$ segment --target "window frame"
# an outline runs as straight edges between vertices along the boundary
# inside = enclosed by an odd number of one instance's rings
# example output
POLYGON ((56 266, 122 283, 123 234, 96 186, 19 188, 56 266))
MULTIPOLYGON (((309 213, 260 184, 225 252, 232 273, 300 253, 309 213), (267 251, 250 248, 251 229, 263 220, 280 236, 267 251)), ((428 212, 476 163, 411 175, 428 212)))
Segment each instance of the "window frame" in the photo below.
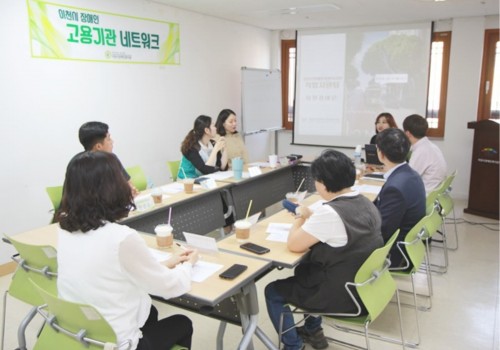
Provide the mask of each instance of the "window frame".
POLYGON ((282 123, 283 127, 287 130, 293 130, 293 121, 288 121, 288 109, 289 73, 290 69, 295 69, 295 67, 289 67, 289 48, 296 48, 296 40, 294 39, 287 40, 283 39, 281 42, 281 56, 282 78, 282 123))
MULTIPOLYGON (((440 41, 443 42, 443 56, 441 76, 440 98, 438 114, 437 116, 438 122, 438 128, 429 128, 427 132, 427 137, 444 138, 445 131, 446 111, 448 83, 449 69, 450 55, 452 32, 450 31, 445 31, 441 32, 434 32, 432 35, 432 43, 440 41)), ((426 110, 426 117, 428 117, 427 112, 427 107, 426 110)), ((430 78, 429 81, 430 84, 430 78)))
POLYGON ((483 51, 483 57, 479 93, 477 117, 477 121, 491 119, 491 114, 492 86, 490 86, 488 95, 485 91, 485 87, 487 83, 492 81, 495 67, 496 44, 499 40, 499 29, 487 29, 485 31, 483 51))

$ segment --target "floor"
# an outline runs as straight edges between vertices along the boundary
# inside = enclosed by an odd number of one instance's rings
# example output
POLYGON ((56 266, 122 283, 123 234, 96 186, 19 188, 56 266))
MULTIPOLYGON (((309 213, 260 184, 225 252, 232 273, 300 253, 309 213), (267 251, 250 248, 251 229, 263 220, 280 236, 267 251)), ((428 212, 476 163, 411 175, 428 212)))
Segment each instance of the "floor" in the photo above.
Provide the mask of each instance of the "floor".
MULTIPOLYGON (((462 213, 466 202, 456 201, 459 244, 458 250, 449 252, 449 268, 446 274, 433 274, 434 295, 432 310, 418 313, 421 333, 421 341, 419 349, 428 350, 447 349, 464 350, 475 350, 500 349, 499 284, 499 222, 462 213), (482 225, 472 223, 487 223, 482 225)), ((215 320, 156 303, 162 315, 184 312, 193 320, 195 330, 192 349, 197 350, 215 349, 215 341, 219 323, 215 320)), ((273 340, 277 341, 277 337, 267 315, 263 295, 263 289, 268 282, 290 275, 291 270, 284 269, 280 271, 274 270, 257 283, 260 304, 259 327, 273 340)), ((16 348, 16 330, 20 320, 29 308, 13 298, 9 298, 7 311, 6 342, 5 349, 11 350, 16 348)), ((398 334, 396 306, 391 304, 372 325, 374 330, 394 335, 398 334)), ((236 349, 241 332, 237 326, 227 325, 224 341, 224 349, 236 349)), ((402 311, 406 338, 412 340, 415 336, 415 322, 413 310, 405 307, 402 311)), ((363 346, 363 338, 352 334, 344 334, 325 325, 325 333, 335 338, 349 341, 363 346)), ((36 333, 41 323, 38 319, 28 329, 28 344, 30 349, 34 341, 36 333)), ((371 340, 372 349, 393 350, 402 346, 371 340)), ((434 261, 442 262, 443 250, 437 246, 432 246, 431 255, 434 261)), ((5 290, 10 282, 10 276, 0 277, 0 290, 5 290)), ((453 225, 448 223, 447 227, 452 247, 456 243, 453 233, 453 225)), ((265 349, 264 345, 254 337, 254 349, 265 349)), ((418 276, 418 289, 423 288, 423 276, 418 276)), ((341 345, 331 344, 329 349, 344 349, 341 345)), ((409 285, 402 280, 397 282, 403 289, 409 285)), ((312 349, 309 345, 306 350, 312 349)))

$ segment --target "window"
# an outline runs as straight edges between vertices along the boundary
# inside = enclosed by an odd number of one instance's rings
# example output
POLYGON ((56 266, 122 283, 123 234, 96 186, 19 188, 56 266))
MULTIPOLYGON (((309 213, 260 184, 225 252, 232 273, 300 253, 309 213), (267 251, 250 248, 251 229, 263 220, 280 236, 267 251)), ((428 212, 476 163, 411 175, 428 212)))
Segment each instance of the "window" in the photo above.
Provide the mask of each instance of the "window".
POLYGON ((427 112, 426 116, 429 126, 427 136, 434 137, 444 137, 444 129, 446 113, 446 105, 448 74, 450 52, 451 36, 451 32, 437 32, 433 34, 431 50, 430 69, 428 93, 427 112))
POLYGON ((293 128, 293 116, 294 100, 295 78, 295 69, 296 47, 296 40, 281 40, 281 48, 282 86, 282 114, 283 128, 290 130, 293 128))
POLYGON ((477 120, 494 119, 500 119, 500 60, 499 29, 485 30, 485 36, 482 68, 481 81, 479 95, 478 113, 477 120))

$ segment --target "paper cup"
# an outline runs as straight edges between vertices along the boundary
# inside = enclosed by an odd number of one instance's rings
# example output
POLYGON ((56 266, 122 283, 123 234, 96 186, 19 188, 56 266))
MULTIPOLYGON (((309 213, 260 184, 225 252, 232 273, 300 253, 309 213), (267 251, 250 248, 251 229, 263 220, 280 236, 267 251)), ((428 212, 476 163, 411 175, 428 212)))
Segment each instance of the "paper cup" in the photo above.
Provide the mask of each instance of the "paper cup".
POLYGON ((156 238, 158 247, 166 248, 167 247, 171 247, 173 243, 172 226, 171 226, 167 224, 160 224, 155 227, 156 238))
POLYGON ((301 195, 294 192, 289 192, 287 193, 286 194, 286 199, 293 203, 298 204, 299 204, 299 195, 301 195))
POLYGON ((193 193, 194 183, 195 179, 185 179, 183 180, 184 188, 184 192, 188 194, 193 193))
POLYGON ((155 204, 159 204, 162 203, 163 195, 163 193, 161 189, 157 188, 151 192, 151 195, 155 204))
POLYGON ((277 167, 278 157, 277 155, 269 155, 269 164, 271 168, 275 168, 277 167))
POLYGON ((238 242, 243 243, 247 241, 248 241, 250 234, 250 230, 251 224, 249 221, 243 220, 239 220, 234 223, 235 231, 235 235, 238 242))

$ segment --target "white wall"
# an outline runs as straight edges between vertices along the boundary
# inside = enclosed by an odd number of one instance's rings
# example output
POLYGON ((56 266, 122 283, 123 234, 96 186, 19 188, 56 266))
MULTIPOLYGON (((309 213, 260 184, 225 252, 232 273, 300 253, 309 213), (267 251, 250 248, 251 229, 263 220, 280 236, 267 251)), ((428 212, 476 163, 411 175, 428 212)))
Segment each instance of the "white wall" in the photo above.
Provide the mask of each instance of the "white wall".
MULTIPOLYGON (((458 174, 454 182, 453 193, 456 198, 467 198, 469 189, 471 156, 472 150, 473 130, 467 129, 467 122, 476 121, 479 86, 483 51, 484 29, 498 28, 498 16, 482 17, 457 18, 436 24, 436 30, 443 31, 452 30, 452 38, 448 89, 447 112, 444 138, 433 140, 442 150, 447 160, 450 174, 454 169, 458 169, 458 174)), ((309 154, 318 155, 323 149, 318 147, 297 146, 291 145, 292 139, 292 132, 280 132, 279 143, 279 155, 285 155, 290 153, 309 154)), ((338 149, 349 155, 353 154, 353 149, 338 149)))
MULTIPOLYGON (((215 117, 222 108, 232 108, 238 113, 241 109, 241 67, 270 68, 272 32, 175 9, 148 1, 126 0, 93 1, 67 0, 60 2, 68 5, 179 23, 181 36, 181 66, 172 66, 79 62, 31 58, 26 1, 5 0, 0 3, 2 18, 0 22, 1 37, 0 74, 1 137, 0 158, 3 165, 0 173, 1 213, 0 233, 14 234, 49 223, 51 205, 44 187, 62 184, 67 161, 81 149, 77 136, 78 127, 86 121, 97 120, 108 123, 115 143, 115 150, 125 167, 140 164, 154 183, 161 184, 170 181, 165 161, 180 158, 180 143, 198 114, 206 114, 215 117)), ((7 262, 13 250, 2 242, 0 253, 0 264, 7 262)))

